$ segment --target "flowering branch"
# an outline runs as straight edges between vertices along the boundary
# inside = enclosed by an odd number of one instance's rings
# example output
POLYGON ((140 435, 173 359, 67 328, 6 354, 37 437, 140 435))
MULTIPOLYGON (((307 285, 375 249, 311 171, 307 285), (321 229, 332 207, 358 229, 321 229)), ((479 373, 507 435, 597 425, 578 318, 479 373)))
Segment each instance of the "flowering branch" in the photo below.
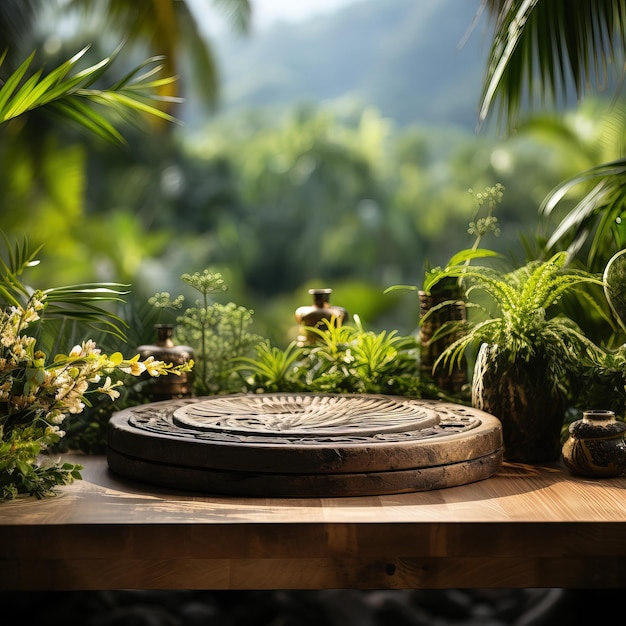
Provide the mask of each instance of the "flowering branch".
POLYGON ((72 348, 67 355, 59 353, 50 361, 45 353, 37 347, 36 338, 27 334, 28 328, 39 320, 46 306, 46 293, 36 290, 29 299, 25 307, 12 305, 0 310, 0 486, 4 500, 25 492, 40 497, 51 494, 51 486, 68 482, 80 477, 80 467, 69 464, 39 467, 36 461, 38 455, 60 440, 66 434, 62 429, 63 421, 71 415, 80 414, 89 404, 88 393, 102 393, 114 400, 119 397, 118 387, 124 384, 122 380, 112 378, 124 375, 139 376, 146 373, 153 377, 172 374, 179 375, 193 368, 193 362, 175 366, 149 357, 142 361, 138 355, 126 360, 120 352, 104 355, 91 339, 72 348))

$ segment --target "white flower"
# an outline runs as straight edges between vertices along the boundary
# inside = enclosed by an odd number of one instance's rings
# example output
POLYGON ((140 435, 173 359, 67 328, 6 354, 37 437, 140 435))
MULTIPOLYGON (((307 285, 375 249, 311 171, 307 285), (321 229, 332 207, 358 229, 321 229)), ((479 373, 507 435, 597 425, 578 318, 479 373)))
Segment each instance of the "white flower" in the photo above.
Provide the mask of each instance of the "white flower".
POLYGON ((120 367, 121 371, 130 374, 134 376, 138 376, 146 370, 146 366, 143 362, 139 361, 130 361, 124 366, 120 367))
POLYGON ((123 385, 122 381, 118 381, 113 383, 110 376, 107 376, 103 385, 95 390, 109 396, 113 400, 117 399, 121 394, 114 388, 123 385))

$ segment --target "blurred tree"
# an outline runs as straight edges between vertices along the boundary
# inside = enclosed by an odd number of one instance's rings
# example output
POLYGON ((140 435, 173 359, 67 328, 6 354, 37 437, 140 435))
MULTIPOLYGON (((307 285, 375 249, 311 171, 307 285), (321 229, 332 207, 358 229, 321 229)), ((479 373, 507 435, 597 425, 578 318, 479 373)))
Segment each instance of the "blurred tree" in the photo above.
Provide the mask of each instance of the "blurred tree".
POLYGON ((255 233, 257 263, 249 265, 251 286, 261 293, 274 290, 277 283, 288 290, 311 278, 322 276, 331 281, 346 276, 375 278, 384 268, 386 226, 383 216, 385 203, 375 160, 383 153, 384 130, 380 128, 380 117, 364 116, 358 128, 353 131, 338 126, 336 121, 323 113, 314 114, 300 112, 280 129, 267 132, 254 143, 255 150, 249 153, 243 164, 244 199, 249 209, 245 224, 250 233, 255 233))
MULTIPOLYGON (((145 188, 160 189, 146 173, 145 161, 131 161, 138 154, 134 146, 145 147, 143 141, 165 158, 164 152, 172 144, 168 133, 160 133, 160 141, 134 134, 123 150, 94 141, 93 134, 77 135, 70 126, 71 116, 51 116, 51 106, 27 112, 1 129, 0 158, 0 183, 5 191, 0 198, 0 230, 20 235, 26 231, 35 244, 48 242, 51 258, 44 266, 61 280, 81 277, 100 278, 115 273, 125 282, 134 277, 138 266, 146 257, 162 253, 166 233, 146 232, 151 222, 133 219, 137 205, 133 203, 145 188), (128 186, 104 177, 106 163, 122 161, 135 177, 128 186), (95 195, 103 186, 97 182, 103 179, 115 190, 124 191, 126 197, 119 203, 100 203, 104 196, 95 195), (134 245, 122 256, 118 243, 130 237, 134 245)), ((99 86, 114 83, 133 68, 132 56, 160 54, 161 70, 193 80, 195 91, 208 104, 214 105, 218 97, 218 77, 210 43, 201 33, 190 3, 178 0, 140 0, 133 2, 114 0, 60 0, 55 2, 38 0, 8 0, 0 4, 0 43, 5 52, 5 62, 0 68, 0 80, 7 80, 14 69, 35 50, 35 62, 27 68, 24 79, 41 68, 59 65, 87 42, 90 48, 79 62, 96 64, 106 54, 97 52, 124 41, 125 58, 118 60, 119 69, 98 74, 99 86)), ((227 13, 235 27, 245 30, 250 12, 249 0, 213 0, 216 8, 227 13)), ((154 95, 160 98, 162 110, 170 111, 181 89, 179 81, 153 82, 154 95)), ((122 134, 131 137, 126 114, 115 117, 115 124, 122 134)), ((160 167, 155 175, 163 175, 160 167)))
POLYGON ((198 0, 192 3, 185 0, 55 0, 4 0, 0 5, 0 48, 9 50, 9 62, 32 52, 25 47, 45 47, 32 45, 38 37, 54 37, 56 43, 46 42, 49 50, 62 43, 63 33, 74 34, 78 32, 91 43, 111 38, 127 42, 128 46, 137 45, 143 56, 163 55, 164 70, 167 75, 180 77, 178 83, 161 86, 161 95, 179 96, 183 77, 188 75, 182 67, 190 67, 196 94, 208 104, 215 104, 219 91, 219 74, 210 42, 202 32, 198 17, 193 8, 214 5, 217 11, 223 13, 234 28, 242 32, 247 32, 251 9, 250 0, 198 0), (72 23, 72 17, 78 17, 80 21, 72 23))
MULTIPOLYGON (((16 51, 16 58, 20 58, 17 53, 23 43, 31 34, 35 13, 35 0, 5 0, 0 5, 0 51, 5 51, 12 50, 16 51)), ((4 70, 7 75, 15 70, 19 62, 15 63, 11 55, 5 64, 4 70)))

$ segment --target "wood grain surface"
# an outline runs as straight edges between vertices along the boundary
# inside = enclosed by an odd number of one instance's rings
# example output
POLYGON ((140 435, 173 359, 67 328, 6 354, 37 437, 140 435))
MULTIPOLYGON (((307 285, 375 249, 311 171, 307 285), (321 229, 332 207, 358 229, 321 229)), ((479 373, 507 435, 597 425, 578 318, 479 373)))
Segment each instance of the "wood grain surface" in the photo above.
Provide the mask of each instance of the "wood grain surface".
POLYGON ((532 466, 506 463, 494 476, 475 483, 431 491, 378 496, 323 498, 272 498, 209 497, 173 489, 157 488, 110 474, 105 457, 67 455, 67 461, 84 464, 83 479, 58 490, 58 496, 40 501, 26 497, 0 504, 0 589, 244 589, 521 588, 532 587, 599 588, 624 587, 626 578, 626 478, 588 479, 571 476, 561 465, 532 466))

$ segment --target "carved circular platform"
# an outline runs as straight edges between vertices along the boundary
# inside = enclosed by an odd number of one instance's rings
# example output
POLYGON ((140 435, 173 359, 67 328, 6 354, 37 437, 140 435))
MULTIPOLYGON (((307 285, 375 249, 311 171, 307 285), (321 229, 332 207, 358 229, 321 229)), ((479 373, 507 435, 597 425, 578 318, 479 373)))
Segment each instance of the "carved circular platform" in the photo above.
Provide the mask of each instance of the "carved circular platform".
POLYGON ((142 405, 118 412, 111 418, 108 431, 107 456, 110 469, 121 475, 156 485, 205 493, 263 497, 318 497, 376 495, 437 489, 469 483, 489 477, 498 470, 502 462, 502 434, 499 420, 484 412, 458 404, 384 395, 275 393, 271 394, 241 394, 172 400, 142 405))

